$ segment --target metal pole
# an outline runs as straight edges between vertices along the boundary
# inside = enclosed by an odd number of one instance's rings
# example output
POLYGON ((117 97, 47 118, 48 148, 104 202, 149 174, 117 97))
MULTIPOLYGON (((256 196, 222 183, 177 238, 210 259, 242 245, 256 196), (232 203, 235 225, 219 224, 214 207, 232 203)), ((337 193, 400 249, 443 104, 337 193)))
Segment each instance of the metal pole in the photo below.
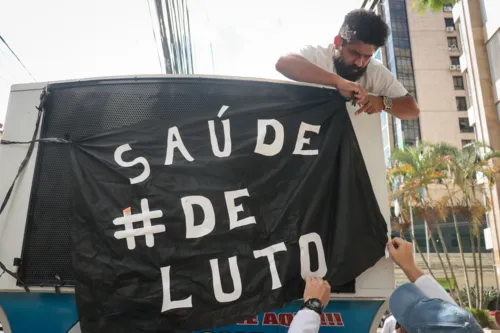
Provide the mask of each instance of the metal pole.
MULTIPOLYGON (((414 226, 414 222, 412 208, 411 203, 409 207, 410 211, 410 215, 411 227, 411 231, 416 241, 415 231, 414 226)), ((415 259, 416 253, 416 245, 414 245, 413 248, 413 253, 415 259)))
POLYGON ((429 268, 430 266, 430 257, 429 244, 429 240, 428 227, 426 222, 424 219, 425 233, 426 240, 427 256, 427 260, 429 264, 429 268))

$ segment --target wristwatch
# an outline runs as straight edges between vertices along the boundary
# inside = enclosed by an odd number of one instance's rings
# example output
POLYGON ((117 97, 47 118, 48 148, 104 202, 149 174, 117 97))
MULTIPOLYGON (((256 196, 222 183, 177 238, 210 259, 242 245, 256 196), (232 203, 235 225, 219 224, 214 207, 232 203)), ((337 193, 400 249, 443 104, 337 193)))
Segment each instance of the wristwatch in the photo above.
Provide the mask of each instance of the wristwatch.
POLYGON ((386 96, 383 97, 384 110, 387 111, 391 110, 392 108, 392 99, 386 96))
POLYGON ((316 298, 311 298, 304 302, 300 309, 302 310, 302 309, 306 308, 314 311, 320 315, 322 314, 324 307, 320 300, 316 298))

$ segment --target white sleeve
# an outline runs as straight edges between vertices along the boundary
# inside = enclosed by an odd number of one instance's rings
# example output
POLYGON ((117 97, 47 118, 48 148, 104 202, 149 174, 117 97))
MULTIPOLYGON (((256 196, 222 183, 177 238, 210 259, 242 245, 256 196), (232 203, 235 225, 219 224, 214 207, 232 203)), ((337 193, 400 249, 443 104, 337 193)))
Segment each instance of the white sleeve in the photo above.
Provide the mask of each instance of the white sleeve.
POLYGON ((391 98, 398 98, 403 97, 409 93, 404 86, 399 82, 391 71, 381 64, 377 69, 377 73, 374 84, 378 91, 374 91, 375 94, 379 96, 385 96, 391 98))
POLYGON ((318 52, 317 48, 310 45, 300 49, 298 53, 298 54, 306 59, 310 62, 314 64, 317 64, 318 62, 318 52))
POLYGON ((382 329, 382 333, 393 333, 395 332, 396 322, 397 322, 393 315, 387 318, 384 322, 383 328, 382 329))
POLYGON ((414 283, 427 297, 440 299, 446 302, 457 304, 453 299, 439 283, 435 279, 428 275, 424 275, 419 278, 414 283))
POLYGON ((321 323, 321 319, 318 313, 312 310, 308 309, 305 309, 298 311, 289 327, 288 333, 318 333, 320 328, 321 323))

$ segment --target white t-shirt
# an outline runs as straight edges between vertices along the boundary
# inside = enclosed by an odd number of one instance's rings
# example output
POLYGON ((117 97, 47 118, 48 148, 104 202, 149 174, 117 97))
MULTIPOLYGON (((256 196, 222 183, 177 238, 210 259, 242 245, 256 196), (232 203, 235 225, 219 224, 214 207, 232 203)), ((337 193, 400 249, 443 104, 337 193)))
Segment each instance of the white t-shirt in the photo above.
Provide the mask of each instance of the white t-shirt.
MULTIPOLYGON (((370 94, 377 96, 385 96, 391 98, 397 98, 402 97, 408 94, 408 92, 404 87, 388 69, 379 61, 372 58, 370 61, 364 74, 357 82, 370 94)), ((299 55, 305 58, 312 63, 330 72, 336 72, 334 66, 333 58, 335 50, 333 44, 331 44, 327 47, 317 46, 316 47, 309 45, 299 51, 299 55)))

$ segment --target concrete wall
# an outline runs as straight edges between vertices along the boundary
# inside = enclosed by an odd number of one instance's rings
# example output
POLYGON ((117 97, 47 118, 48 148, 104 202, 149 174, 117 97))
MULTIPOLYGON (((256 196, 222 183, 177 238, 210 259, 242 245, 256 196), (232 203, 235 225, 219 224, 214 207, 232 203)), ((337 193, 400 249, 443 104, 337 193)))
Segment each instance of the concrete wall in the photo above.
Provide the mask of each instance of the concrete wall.
MULTIPOLYGON (((460 35, 465 44, 464 51, 464 59, 467 67, 462 68, 466 74, 471 96, 473 116, 476 121, 475 127, 477 139, 490 145, 495 149, 500 150, 500 122, 495 103, 496 101, 493 82, 491 75, 490 61, 486 47, 487 40, 495 35, 493 29, 485 25, 483 14, 495 15, 491 12, 486 13, 484 5, 486 1, 482 2, 483 8, 481 8, 481 2, 477 0, 463 0, 453 7, 453 17, 459 28, 460 35)), ((493 248, 497 270, 497 275, 500 275, 500 199, 498 195, 500 191, 500 182, 497 181, 497 185, 493 188, 492 195, 493 210, 488 216, 491 225, 493 248)), ((492 61, 498 61, 500 54, 498 49, 492 61)), ((496 164, 500 167, 500 160, 497 159, 496 164)))
MULTIPOLYGON (((481 258, 483 266, 483 282, 485 288, 497 287, 497 283, 493 266, 494 262, 492 254, 488 253, 483 253, 481 258)), ((460 288, 464 286, 465 276, 461 259, 459 254, 455 253, 449 254, 455 274, 457 278, 457 282, 460 288)), ((431 269, 437 278, 445 278, 444 272, 436 254, 430 254, 431 269)), ((472 254, 468 253, 465 256, 468 275, 470 284, 473 285, 475 281, 474 267, 472 254)), ((408 281, 402 270, 397 267, 395 268, 396 284, 399 285, 408 281)), ((417 252, 416 259, 417 265, 424 270, 425 273, 429 273, 420 255, 417 252)), ((447 274, 451 279, 451 273, 449 269, 447 269, 447 274)), ((441 254, 442 259, 446 262, 444 254, 441 254)), ((479 260, 477 256, 476 258, 477 262, 479 260)), ((448 267, 447 262, 445 267, 448 267)))

